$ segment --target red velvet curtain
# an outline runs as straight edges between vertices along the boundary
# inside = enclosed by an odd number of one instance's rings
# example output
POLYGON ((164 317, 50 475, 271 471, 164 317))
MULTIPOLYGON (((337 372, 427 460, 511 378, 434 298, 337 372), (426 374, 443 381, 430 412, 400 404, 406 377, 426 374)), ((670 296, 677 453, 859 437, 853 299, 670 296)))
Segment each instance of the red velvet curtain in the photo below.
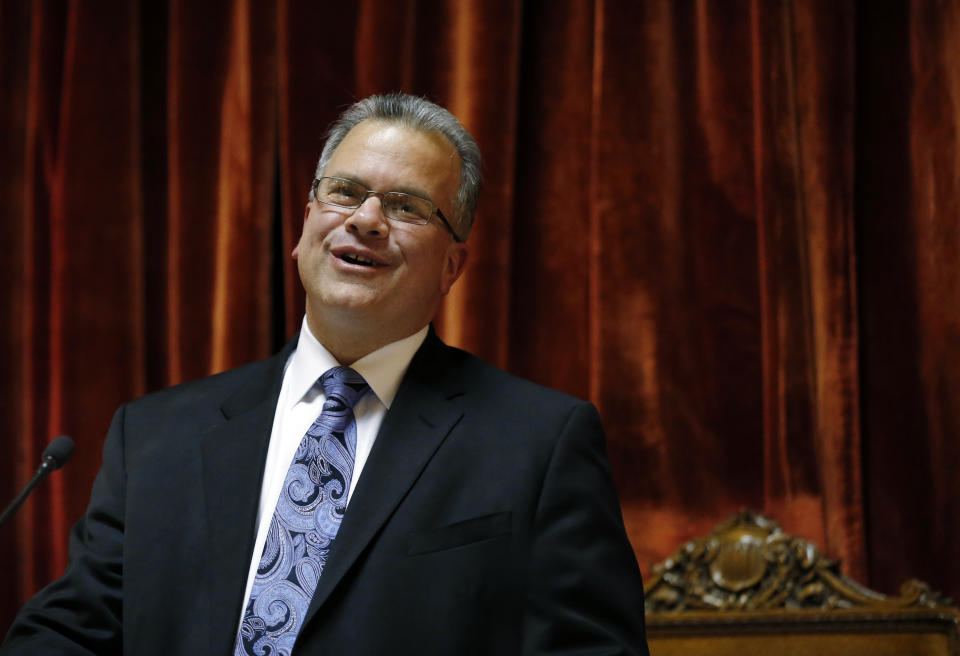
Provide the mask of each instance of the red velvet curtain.
POLYGON ((960 2, 835 3, 827 0, 651 1, 599 0, 365 0, 333 3, 245 0, 106 2, 0 0, 0 354, 1 493, 5 502, 28 480, 48 439, 67 432, 78 442, 73 462, 49 479, 0 535, 0 631, 26 597, 64 569, 68 528, 84 510, 109 418, 117 405, 145 392, 269 355, 298 328, 304 300, 289 253, 298 236, 305 198, 326 125, 353 99, 394 89, 423 94, 449 107, 477 137, 486 158, 486 186, 471 243, 471 264, 436 321, 443 337, 517 373, 598 403, 629 532, 643 570, 744 505, 766 511, 791 532, 810 538, 858 579, 889 593, 910 576, 960 596, 960 567, 953 556, 960 533, 960 284, 960 2))

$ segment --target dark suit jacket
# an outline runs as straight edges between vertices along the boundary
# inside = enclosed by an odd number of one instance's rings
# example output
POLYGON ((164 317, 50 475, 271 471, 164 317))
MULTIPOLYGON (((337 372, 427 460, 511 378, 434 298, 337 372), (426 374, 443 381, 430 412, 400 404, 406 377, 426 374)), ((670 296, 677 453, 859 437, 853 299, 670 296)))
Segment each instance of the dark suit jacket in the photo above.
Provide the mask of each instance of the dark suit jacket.
MULTIPOLYGON (((412 362, 384 422, 347 511, 294 650, 294 655, 477 654, 646 654, 641 576, 625 533, 604 450, 602 427, 593 405, 510 376, 464 352, 443 345, 432 331, 412 362)), ((273 358, 143 397, 117 411, 104 445, 103 464, 95 482, 88 511, 71 533, 69 569, 23 608, 1 649, 2 654, 125 654, 139 656, 232 653, 254 541, 253 531, 266 451, 285 362, 293 343, 273 358)))

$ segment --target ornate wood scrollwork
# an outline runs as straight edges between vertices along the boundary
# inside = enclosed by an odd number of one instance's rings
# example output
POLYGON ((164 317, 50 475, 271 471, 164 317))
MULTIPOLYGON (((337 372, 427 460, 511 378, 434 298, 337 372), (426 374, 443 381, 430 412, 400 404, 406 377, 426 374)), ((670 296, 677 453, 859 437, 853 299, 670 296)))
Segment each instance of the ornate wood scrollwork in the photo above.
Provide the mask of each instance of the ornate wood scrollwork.
POLYGON ((784 533, 777 523, 755 512, 744 510, 722 523, 707 537, 687 542, 664 562, 654 566, 653 575, 646 588, 646 609, 648 613, 715 610, 821 609, 854 608, 936 607, 950 605, 950 600, 931 590, 926 584, 913 580, 905 582, 898 597, 886 596, 865 587, 839 573, 839 564, 826 558, 807 540, 784 533))

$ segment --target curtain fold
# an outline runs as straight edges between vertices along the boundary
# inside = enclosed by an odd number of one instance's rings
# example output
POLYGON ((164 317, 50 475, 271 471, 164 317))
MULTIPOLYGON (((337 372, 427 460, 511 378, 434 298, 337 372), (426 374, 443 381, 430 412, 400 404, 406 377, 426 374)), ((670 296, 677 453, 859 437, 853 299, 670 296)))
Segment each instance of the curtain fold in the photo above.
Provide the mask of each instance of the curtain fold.
POLYGON ((305 302, 290 252, 299 237, 308 190, 327 126, 349 102, 372 93, 400 90, 427 96, 451 109, 476 136, 485 155, 485 186, 465 274, 435 321, 441 336, 517 374, 596 402, 601 412, 628 532, 643 570, 744 505, 765 511, 842 562, 843 571, 888 593, 913 576, 957 597, 960 577, 950 549, 960 538, 960 447, 960 286, 960 2, 837 3, 815 0, 670 1, 361 0, 339 3, 245 0, 96 3, 0 0, 0 292, 0 428, 4 435, 0 490, 9 499, 29 478, 48 439, 67 432, 78 442, 73 462, 44 483, 0 536, 0 590, 0 631, 31 593, 64 570, 68 527, 81 515, 97 468, 102 438, 115 407, 138 395, 269 355, 299 328, 305 302))
POLYGON ((960 239, 960 9, 956 3, 902 3, 894 3, 879 16, 865 15, 882 46, 872 50, 881 68, 865 78, 861 96, 868 117, 860 134, 861 152, 856 163, 865 171, 857 200, 866 210, 858 220, 858 252, 861 258, 862 313, 865 317, 863 399, 868 537, 869 570, 884 587, 894 588, 904 577, 903 561, 915 564, 910 575, 929 580, 948 579, 954 599, 960 577, 952 570, 945 578, 939 563, 954 561, 960 503, 958 430, 960 426, 957 392, 960 379, 955 363, 960 361, 960 299, 956 282, 960 239))
POLYGON ((857 325, 853 239, 853 163, 851 150, 838 151, 835 145, 853 142, 853 64, 854 18, 851 6, 832 3, 755 3, 752 9, 754 30, 762 56, 754 65, 761 98, 757 123, 757 199, 759 222, 764 381, 765 491, 767 507, 847 563, 850 573, 862 580, 867 574, 862 562, 864 546, 857 375, 857 325))
MULTIPOLYGON (((16 399, 19 408, 4 417, 3 431, 16 464, 4 477, 20 488, 30 479, 47 439, 68 429, 77 436, 102 434, 119 400, 143 393, 142 259, 138 167, 140 156, 137 134, 136 7, 124 5, 102 13, 93 7, 36 2, 27 10, 12 3, 5 4, 2 16, 5 36, 10 28, 29 38, 19 58, 3 61, 4 79, 24 79, 23 94, 14 100, 21 105, 18 120, 3 125, 5 143, 15 143, 21 159, 5 162, 5 167, 19 168, 20 188, 5 187, 3 224, 17 233, 5 248, 18 267, 4 283, 13 302, 3 310, 12 334, 5 345, 4 371, 11 371, 0 396, 16 399), (21 22, 15 26, 6 21, 19 12, 21 22)), ((20 596, 53 578, 65 565, 68 526, 82 513, 92 478, 100 462, 97 442, 91 439, 75 452, 71 466, 46 483, 32 502, 5 531, 14 531, 15 539, 2 538, 17 578, 8 588, 20 596)))

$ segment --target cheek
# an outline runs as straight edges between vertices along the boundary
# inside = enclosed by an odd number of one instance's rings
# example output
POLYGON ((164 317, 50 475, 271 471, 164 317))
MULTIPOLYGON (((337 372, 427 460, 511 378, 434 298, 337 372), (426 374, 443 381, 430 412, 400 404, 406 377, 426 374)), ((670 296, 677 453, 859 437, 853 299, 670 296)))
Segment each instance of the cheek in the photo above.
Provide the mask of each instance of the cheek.
POLYGON ((444 247, 435 247, 434 248, 424 249, 416 254, 418 264, 420 268, 419 277, 425 287, 429 285, 430 290, 443 294, 447 292, 452 282, 450 260, 444 247))
POLYGON ((331 231, 336 228, 337 222, 334 218, 322 213, 314 212, 305 216, 304 225, 299 244, 300 248, 315 246, 322 242, 331 231))

